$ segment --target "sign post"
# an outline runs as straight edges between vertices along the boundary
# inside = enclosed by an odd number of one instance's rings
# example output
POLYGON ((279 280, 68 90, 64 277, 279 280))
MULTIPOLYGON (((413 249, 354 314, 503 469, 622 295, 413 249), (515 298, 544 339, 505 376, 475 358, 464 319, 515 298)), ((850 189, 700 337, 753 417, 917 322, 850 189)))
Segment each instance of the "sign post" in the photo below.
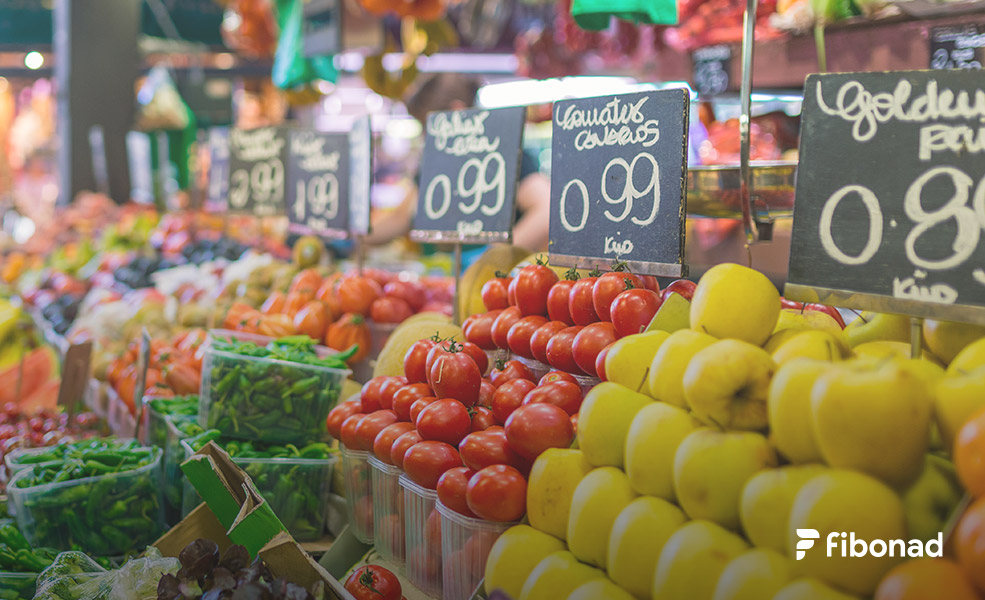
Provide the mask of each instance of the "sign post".
POLYGON ((552 153, 550 234, 549 254, 552 265, 591 268, 605 261, 625 262, 632 272, 679 278, 687 273, 684 264, 689 93, 681 89, 562 101, 554 105, 552 153))
POLYGON ((365 257, 365 245, 364 238, 371 232, 371 206, 372 158, 373 154, 371 122, 370 117, 367 115, 356 120, 349 135, 350 174, 349 195, 349 229, 354 239, 358 273, 362 274, 365 257))
POLYGON ((422 160, 417 209, 410 236, 413 241, 454 244, 454 267, 456 283, 455 322, 460 324, 457 299, 461 274, 461 245, 467 243, 510 242, 515 218, 515 195, 518 182, 525 111, 522 107, 497 109, 475 109, 429 113, 427 121, 425 149, 422 160))

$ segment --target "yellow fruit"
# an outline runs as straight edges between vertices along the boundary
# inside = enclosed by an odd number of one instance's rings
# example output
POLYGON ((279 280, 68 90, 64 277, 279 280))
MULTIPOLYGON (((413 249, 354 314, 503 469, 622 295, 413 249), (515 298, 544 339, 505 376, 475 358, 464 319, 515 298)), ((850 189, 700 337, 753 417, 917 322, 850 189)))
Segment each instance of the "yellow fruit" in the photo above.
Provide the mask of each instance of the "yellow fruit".
POLYGON ((672 502, 677 502, 673 484, 673 470, 674 456, 682 440, 701 425, 684 410, 662 402, 655 402, 644 407, 636 415, 632 422, 626 439, 625 450, 625 470, 632 486, 638 493, 652 496, 672 502))
POLYGON ((497 271, 508 272, 528 254, 527 250, 507 244, 495 244, 488 247, 479 258, 466 269, 462 275, 459 285, 460 292, 458 298, 460 315, 463 320, 469 316, 486 312, 486 308, 481 298, 481 290, 485 282, 495 277, 497 271))
POLYGON ((705 273, 698 283, 691 302, 690 318, 691 328, 721 339, 732 338, 760 346, 768 339, 778 319, 781 308, 779 292, 766 276, 752 269, 740 265, 728 263, 714 266, 705 273))
POLYGON ((815 464, 808 465, 790 465, 758 472, 747 481, 742 491, 740 502, 740 519, 747 538, 757 547, 769 548, 781 553, 787 553, 787 528, 790 514, 794 500, 801 487, 817 475, 825 471, 827 467, 815 464))
POLYGON ((821 453, 814 438, 811 402, 811 392, 817 379, 834 367, 830 362, 807 359, 798 359, 783 365, 776 372, 770 384, 768 395, 768 409, 771 440, 781 454, 794 463, 818 462, 822 460, 821 453))
POLYGON ((398 376, 404 374, 403 367, 404 356, 409 348, 418 341, 432 336, 436 334, 445 339, 453 337, 460 342, 464 341, 463 333, 460 327, 454 324, 435 321, 422 320, 414 323, 405 322, 398 326, 390 335, 380 352, 373 370, 373 376, 398 376))
MULTIPOLYGON (((648 379, 649 396, 681 408, 687 408, 684 392, 683 379, 687 366, 696 353, 716 342, 716 338, 706 334, 688 329, 682 329, 672 333, 658 349, 651 362, 648 379)), ((672 293, 671 298, 681 296, 672 293)))
POLYGON ((947 372, 949 375, 972 371, 980 368, 985 367, 985 337, 966 346, 948 365, 947 372))
POLYGON ((859 600, 858 597, 849 595, 828 586, 815 579, 806 578, 796 580, 783 588, 773 596, 772 600, 859 600))
POLYGON ((685 399, 696 417, 703 422, 727 429, 761 430, 767 426, 767 390, 776 367, 772 359, 762 348, 740 340, 728 339, 719 341, 697 352, 688 364, 683 380, 685 399))
POLYGON ((516 525, 504 532, 493 545, 486 562, 484 584, 487 595, 496 589, 502 590, 511 598, 518 598, 529 573, 548 555, 565 550, 565 545, 561 540, 536 530, 527 525, 516 525))
POLYGON ((577 437, 579 446, 589 463, 595 466, 623 466, 625 442, 634 416, 644 407, 654 401, 650 398, 613 382, 604 382, 597 385, 586 395, 579 413, 577 437))
POLYGON ((608 574, 611 579, 638 598, 648 598, 661 549, 668 539, 686 520, 684 513, 676 506, 664 500, 647 496, 643 496, 632 501, 619 513, 613 525, 608 544, 608 574))
POLYGON ((839 338, 842 336, 842 327, 836 320, 825 312, 812 310, 782 309, 778 321, 774 328, 773 335, 785 330, 806 331, 825 331, 839 338))
POLYGON ((658 350, 670 334, 664 331, 654 331, 622 337, 611 345, 606 356, 605 371, 607 381, 619 384, 637 392, 648 393, 647 378, 651 363, 658 350))
POLYGON ((527 516, 530 523, 534 528, 562 539, 566 539, 571 500, 577 485, 592 468, 580 450, 552 448, 545 451, 536 459, 530 473, 527 489, 527 516))
POLYGON ((630 485, 627 476, 620 470, 613 467, 601 467, 590 472, 579 482, 572 497, 567 532, 567 540, 570 551, 581 561, 602 568, 606 568, 610 534, 617 516, 636 496, 630 485))
POLYGON ((662 330, 660 331, 674 332, 681 330, 690 328, 690 301, 679 294, 672 293, 663 302, 651 321, 646 330, 651 331, 662 330))
POLYGON ((609 580, 598 579, 583 584, 568 596, 568 600, 633 600, 633 596, 623 589, 609 580))
POLYGON ((773 550, 757 548, 748 551, 733 559, 725 568, 718 581, 713 600, 762 600, 771 599, 776 592, 793 578, 793 563, 785 556, 773 550))
POLYGON ((566 598, 575 590, 583 584, 596 579, 605 579, 605 572, 578 562, 574 555, 567 551, 558 551, 547 556, 537 564, 527 577, 519 595, 515 597, 519 600, 557 600, 561 598, 566 598))
POLYGON ((845 336, 850 346, 854 347, 864 343, 883 340, 888 341, 910 342, 910 318, 902 315, 864 311, 856 319, 848 323, 844 331, 845 336))
POLYGON ((958 431, 974 414, 985 407, 985 367, 962 374, 949 375, 937 381, 934 390, 934 417, 941 435, 944 449, 949 453, 953 450, 954 444, 958 431))
POLYGON ((932 319, 924 319, 922 326, 924 343, 929 350, 946 364, 951 362, 964 348, 980 339, 985 338, 985 326, 951 322, 932 319))
POLYGON ((653 600, 712 600, 716 586, 722 572, 731 560, 747 550, 748 546, 742 538, 709 521, 695 520, 686 523, 669 538, 661 551, 654 577, 651 596, 653 600))
POLYGON ((849 351, 835 336, 825 331, 801 331, 787 340, 771 353, 772 358, 778 366, 797 358, 808 358, 829 361, 838 361, 848 357, 849 351))

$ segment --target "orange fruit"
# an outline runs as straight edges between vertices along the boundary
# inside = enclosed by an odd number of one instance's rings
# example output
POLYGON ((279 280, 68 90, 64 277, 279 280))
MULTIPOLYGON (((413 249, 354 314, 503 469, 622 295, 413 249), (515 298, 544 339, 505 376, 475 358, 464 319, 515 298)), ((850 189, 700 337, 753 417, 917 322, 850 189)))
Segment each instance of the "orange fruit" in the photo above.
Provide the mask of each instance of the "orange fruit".
POLYGON ((965 513, 961 518, 953 534, 954 545, 959 563, 980 593, 985 593, 985 499, 979 499, 970 505, 965 513))
POLYGON ((985 409, 977 413, 962 426, 955 440, 953 451, 953 458, 957 473, 963 485, 974 497, 979 498, 985 495, 985 409))
POLYGON ((929 600, 935 598, 954 600, 979 600, 979 597, 965 574, 959 566, 950 560, 934 558, 918 558, 902 563, 891 570, 880 583, 875 593, 874 600, 929 600))

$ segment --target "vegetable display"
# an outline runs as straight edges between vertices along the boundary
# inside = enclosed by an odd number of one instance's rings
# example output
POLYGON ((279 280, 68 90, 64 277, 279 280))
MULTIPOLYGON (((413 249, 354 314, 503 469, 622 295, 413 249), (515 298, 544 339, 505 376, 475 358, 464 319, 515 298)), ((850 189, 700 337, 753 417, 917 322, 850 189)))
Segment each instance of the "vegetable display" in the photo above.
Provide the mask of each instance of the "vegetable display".
POLYGON ((68 458, 40 464, 20 472, 12 479, 8 490, 20 529, 33 544, 65 549, 78 546, 97 556, 117 556, 141 549, 153 542, 164 528, 161 496, 162 450, 142 447, 116 449, 96 448, 82 450, 68 458))
POLYGON ((314 341, 306 336, 293 336, 273 340, 263 347, 251 341, 216 336, 206 351, 200 421, 204 426, 222 431, 224 435, 235 438, 274 441, 318 440, 324 438, 326 416, 339 398, 342 384, 348 373, 345 362, 356 349, 352 348, 345 352, 320 356, 314 341))
POLYGON ((146 432, 146 444, 166 448, 168 430, 167 422, 169 418, 177 422, 183 422, 194 421, 197 417, 199 409, 199 400, 198 395, 188 395, 186 396, 164 397, 155 397, 147 400, 147 404, 145 434, 146 432))
POLYGON ((141 456, 149 455, 149 448, 144 452, 128 454, 143 447, 135 440, 126 440, 110 437, 87 439, 58 445, 47 448, 19 450, 11 453, 6 460, 9 467, 16 472, 31 466, 67 460, 88 460, 92 456, 96 456, 95 460, 113 460, 109 458, 103 458, 104 454, 124 453, 124 462, 136 460, 141 456))

